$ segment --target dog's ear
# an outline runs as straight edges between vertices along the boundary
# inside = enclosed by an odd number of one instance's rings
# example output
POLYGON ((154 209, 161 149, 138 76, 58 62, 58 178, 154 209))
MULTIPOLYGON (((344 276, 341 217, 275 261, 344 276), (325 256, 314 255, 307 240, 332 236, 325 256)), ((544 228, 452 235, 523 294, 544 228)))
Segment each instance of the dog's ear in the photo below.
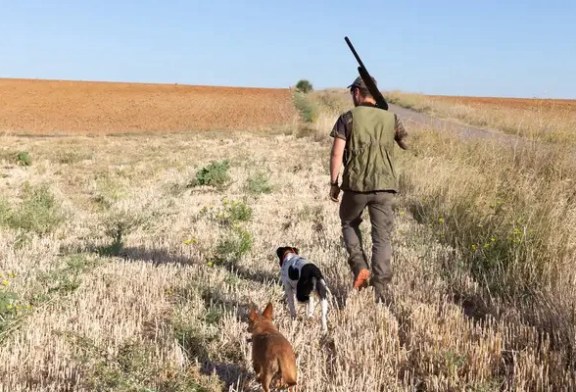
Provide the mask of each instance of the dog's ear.
POLYGON ((296 254, 299 254, 299 249, 295 247, 293 248, 292 248, 296 254))
POLYGON ((249 320, 253 322, 254 321, 258 318, 258 314, 256 310, 253 308, 251 308, 248 316, 249 320))
POLYGON ((286 248, 284 247, 278 247, 276 251, 277 256, 280 260, 281 262, 282 260, 282 258, 284 254, 284 252, 286 248))
POLYGON ((271 302, 269 302, 264 310, 262 314, 263 317, 271 321, 272 321, 273 317, 273 306, 271 302))

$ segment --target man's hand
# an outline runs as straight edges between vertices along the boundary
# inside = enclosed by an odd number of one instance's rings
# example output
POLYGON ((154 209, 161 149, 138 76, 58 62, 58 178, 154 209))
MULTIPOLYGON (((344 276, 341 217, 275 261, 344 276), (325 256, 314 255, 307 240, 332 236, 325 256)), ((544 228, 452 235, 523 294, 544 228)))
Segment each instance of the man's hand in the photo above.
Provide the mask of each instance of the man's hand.
POLYGON ((338 196, 339 198, 340 188, 337 184, 332 184, 330 188, 330 192, 329 195, 331 200, 335 202, 337 202, 339 201, 338 196))

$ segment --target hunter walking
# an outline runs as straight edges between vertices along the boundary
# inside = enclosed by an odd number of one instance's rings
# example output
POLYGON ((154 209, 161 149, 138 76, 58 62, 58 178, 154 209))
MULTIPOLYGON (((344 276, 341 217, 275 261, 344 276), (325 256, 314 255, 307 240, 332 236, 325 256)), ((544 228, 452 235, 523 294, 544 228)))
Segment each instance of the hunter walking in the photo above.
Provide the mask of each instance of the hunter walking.
POLYGON ((394 225, 393 201, 398 189, 394 155, 395 144, 405 150, 409 148, 406 143, 407 133, 395 114, 376 106, 376 102, 360 76, 348 87, 355 107, 338 118, 330 134, 333 139, 330 161, 330 199, 336 203, 341 189, 343 193, 339 211, 344 242, 349 255, 348 262, 354 275, 353 285, 355 289, 362 289, 371 283, 374 288, 376 302, 390 303, 392 297, 388 287, 393 275, 391 267, 392 251, 391 239, 394 225), (363 211, 367 208, 370 217, 372 242, 371 266, 363 248, 360 227, 363 211), (344 167, 341 185, 337 184, 342 162, 344 167))

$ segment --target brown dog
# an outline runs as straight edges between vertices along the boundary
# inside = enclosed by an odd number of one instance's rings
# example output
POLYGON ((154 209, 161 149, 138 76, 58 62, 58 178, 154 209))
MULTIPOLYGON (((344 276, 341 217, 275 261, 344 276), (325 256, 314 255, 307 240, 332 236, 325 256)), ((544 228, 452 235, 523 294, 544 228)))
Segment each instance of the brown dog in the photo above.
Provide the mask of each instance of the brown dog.
POLYGON ((265 392, 269 392, 269 388, 273 378, 279 375, 278 385, 281 387, 288 385, 289 390, 294 390, 290 387, 297 385, 297 371, 295 354, 291 345, 288 341, 278 330, 272 322, 273 316, 273 307, 269 302, 261 316, 255 309, 251 309, 249 316, 248 330, 252 335, 252 357, 254 370, 256 373, 256 378, 262 385, 265 392))

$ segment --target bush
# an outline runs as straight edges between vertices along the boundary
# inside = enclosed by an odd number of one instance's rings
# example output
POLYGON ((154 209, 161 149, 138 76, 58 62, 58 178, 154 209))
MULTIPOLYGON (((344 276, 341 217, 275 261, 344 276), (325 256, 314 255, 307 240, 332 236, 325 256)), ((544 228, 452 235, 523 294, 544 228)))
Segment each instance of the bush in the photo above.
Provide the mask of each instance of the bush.
POLYGON ((231 225, 241 221, 249 221, 252 217, 252 208, 242 201, 236 200, 231 201, 226 199, 223 201, 224 209, 217 214, 217 220, 222 224, 227 225, 231 225))
POLYGON ((32 162, 31 158, 28 152, 24 151, 23 152, 19 152, 16 157, 16 162, 18 165, 25 166, 30 166, 32 162))
POLYGON ((105 234, 112 240, 110 244, 97 249, 98 253, 103 256, 119 256, 124 246, 124 237, 143 223, 143 218, 140 216, 133 215, 124 211, 117 211, 110 215, 106 224, 105 234))
POLYGON ((260 194, 265 193, 267 194, 272 192, 273 188, 269 183, 269 176, 263 172, 257 172, 256 174, 248 178, 244 187, 245 191, 251 194, 260 194))
POLYGON ((313 91, 313 87, 311 83, 307 80, 301 80, 297 82, 296 86, 295 86, 297 90, 303 93, 307 93, 313 91))
POLYGON ((26 185, 23 190, 23 199, 17 210, 13 211, 6 201, 0 200, 0 225, 5 225, 15 229, 21 229, 38 233, 39 234, 45 234, 56 228, 64 219, 63 214, 61 213, 59 204, 49 190, 47 186, 33 187, 26 185))
POLYGON ((294 96, 294 103, 299 113, 302 120, 307 123, 312 123, 318 119, 319 111, 317 103, 308 96, 302 93, 296 93, 294 96))
POLYGON ((191 187, 204 185, 218 187, 216 188, 221 188, 225 187, 230 180, 228 170, 230 166, 228 160, 224 160, 222 161, 212 161, 209 165, 204 167, 197 172, 194 180, 190 184, 191 187))
POLYGON ((242 256, 249 252, 252 248, 253 242, 253 235, 245 229, 235 225, 231 230, 227 231, 226 235, 221 237, 216 247, 215 258, 217 262, 235 262, 242 256))
MULTIPOLYGON (((17 294, 13 292, 7 288, 8 284, 8 280, 0 276, 1 280, 0 281, 0 334, 9 327, 11 322, 15 320, 18 316, 20 307, 20 299, 17 294)), ((1 335, 0 338, 1 341, 1 335)))

